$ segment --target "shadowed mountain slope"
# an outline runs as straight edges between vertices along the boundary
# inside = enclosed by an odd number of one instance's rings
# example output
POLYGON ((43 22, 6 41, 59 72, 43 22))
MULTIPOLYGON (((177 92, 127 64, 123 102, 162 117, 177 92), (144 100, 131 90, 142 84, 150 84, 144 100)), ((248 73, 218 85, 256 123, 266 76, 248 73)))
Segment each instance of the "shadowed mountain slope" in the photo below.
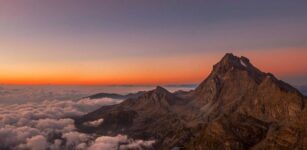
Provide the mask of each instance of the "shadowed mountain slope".
POLYGON ((129 98, 120 104, 109 106, 105 106, 76 120, 76 125, 81 131, 107 135, 126 134, 133 138, 152 139, 157 140, 153 149, 170 149, 178 147, 188 149, 303 149, 307 147, 306 127, 307 121, 307 114, 305 106, 306 100, 303 95, 294 88, 286 83, 275 78, 272 74, 263 72, 253 66, 247 58, 243 57, 237 57, 231 54, 226 54, 221 61, 214 65, 213 69, 209 76, 193 91, 187 92, 170 93, 166 89, 159 87, 152 91, 147 92, 136 98, 129 98), (84 125, 85 122, 96 120, 102 118, 105 120, 97 127, 91 127, 84 125))

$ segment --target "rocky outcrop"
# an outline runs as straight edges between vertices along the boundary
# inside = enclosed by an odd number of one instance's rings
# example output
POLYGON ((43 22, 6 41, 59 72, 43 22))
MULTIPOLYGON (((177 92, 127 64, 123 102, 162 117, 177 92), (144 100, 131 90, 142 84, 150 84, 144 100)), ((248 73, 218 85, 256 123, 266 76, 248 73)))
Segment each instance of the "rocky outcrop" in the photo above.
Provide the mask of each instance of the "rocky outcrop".
POLYGON ((166 89, 159 87, 152 91, 147 92, 136 98, 131 98, 126 100, 122 103, 117 105, 103 107, 76 120, 76 125, 82 132, 94 132, 98 134, 105 134, 109 135, 122 134, 126 134, 133 138, 152 139, 156 140, 155 149, 170 149, 175 147, 189 149, 299 149, 303 149, 307 147, 306 115, 307 115, 305 106, 306 100, 303 95, 290 85, 279 80, 270 73, 264 73, 251 64, 247 58, 243 57, 237 57, 231 54, 226 54, 221 61, 214 65, 213 69, 209 76, 193 91, 187 92, 170 93, 166 89), (105 119, 99 127, 89 127, 84 125, 84 122, 100 119, 101 118, 105 119))

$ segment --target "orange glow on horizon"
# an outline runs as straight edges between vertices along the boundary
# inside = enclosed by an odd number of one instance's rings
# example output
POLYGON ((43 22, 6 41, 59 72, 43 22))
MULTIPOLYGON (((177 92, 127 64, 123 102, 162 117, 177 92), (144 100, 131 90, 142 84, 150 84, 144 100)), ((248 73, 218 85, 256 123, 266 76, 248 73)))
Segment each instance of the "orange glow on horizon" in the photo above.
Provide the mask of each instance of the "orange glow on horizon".
MULTIPOLYGON (((144 58, 137 60, 122 60, 122 62, 91 62, 80 65, 62 64, 43 64, 49 67, 40 68, 40 66, 36 67, 30 66, 31 68, 27 69, 27 67, 19 70, 17 66, 14 70, 10 68, 1 73, 0 82, 2 84, 9 84, 44 85, 48 84, 57 85, 145 85, 168 84, 184 84, 197 83, 209 73, 211 69, 211 64, 204 63, 202 59, 192 59, 196 56, 178 56, 173 58, 144 58), (58 67, 62 65, 62 68, 58 67)), ((206 59, 210 61, 210 58, 206 59)))
MULTIPOLYGON (((55 85, 146 85, 169 84, 188 84, 201 82, 210 72, 214 64, 219 61, 224 54, 224 52, 217 52, 208 54, 204 53, 192 55, 182 55, 170 57, 141 58, 137 60, 127 59, 129 60, 114 60, 106 62, 90 62, 77 64, 61 62, 61 63, 30 64, 14 65, 0 65, 3 68, 0 74, 0 84, 9 84, 18 85, 22 84, 29 85, 46 85, 50 84, 55 85)), ((306 49, 299 48, 295 49, 290 49, 246 51, 234 51, 234 54, 239 56, 242 55, 248 57, 255 66, 266 72, 271 72, 278 77, 299 74, 307 74, 305 67, 307 63, 307 53, 306 49)))
POLYGON ((13 78, 1 79, 0 82, 1 84, 22 85, 49 85, 47 84, 56 85, 145 85, 168 84, 183 84, 198 83, 200 79, 204 78, 206 75, 182 74, 183 75, 169 74, 167 77, 166 75, 160 76, 153 74, 150 76, 144 74, 142 74, 146 76, 139 75, 131 76, 124 76, 93 78, 87 78, 75 76, 48 77, 32 78, 30 77, 26 79, 20 78, 13 78))

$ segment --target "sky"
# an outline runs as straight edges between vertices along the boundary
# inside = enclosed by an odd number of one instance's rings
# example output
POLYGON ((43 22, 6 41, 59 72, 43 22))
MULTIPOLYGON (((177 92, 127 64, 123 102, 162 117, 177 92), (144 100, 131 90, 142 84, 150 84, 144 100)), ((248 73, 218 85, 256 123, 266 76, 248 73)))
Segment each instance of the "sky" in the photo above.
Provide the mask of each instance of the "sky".
POLYGON ((220 60, 227 51, 239 56, 243 55, 249 58, 253 64, 265 72, 271 72, 281 79, 294 85, 307 85, 307 0, 281 0, 275 1, 259 0, 255 1, 249 0, 159 0, 51 0, 0 0, 0 84, 71 84, 81 85, 154 84, 184 84, 199 83, 210 73, 212 66, 220 60))

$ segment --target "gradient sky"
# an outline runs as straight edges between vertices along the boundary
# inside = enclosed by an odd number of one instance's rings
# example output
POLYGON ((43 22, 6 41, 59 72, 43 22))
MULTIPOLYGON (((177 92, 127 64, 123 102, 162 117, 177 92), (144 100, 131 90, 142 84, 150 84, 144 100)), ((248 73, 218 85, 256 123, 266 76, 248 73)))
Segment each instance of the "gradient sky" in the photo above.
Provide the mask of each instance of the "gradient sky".
POLYGON ((257 67, 266 72, 271 72, 281 79, 295 85, 307 85, 307 0, 280 0, 276 1, 258 0, 123 0, 0 0, 0 83, 5 84, 175 84, 198 83, 206 77, 216 62, 227 52, 232 52, 236 55, 243 55, 249 58, 257 67))

